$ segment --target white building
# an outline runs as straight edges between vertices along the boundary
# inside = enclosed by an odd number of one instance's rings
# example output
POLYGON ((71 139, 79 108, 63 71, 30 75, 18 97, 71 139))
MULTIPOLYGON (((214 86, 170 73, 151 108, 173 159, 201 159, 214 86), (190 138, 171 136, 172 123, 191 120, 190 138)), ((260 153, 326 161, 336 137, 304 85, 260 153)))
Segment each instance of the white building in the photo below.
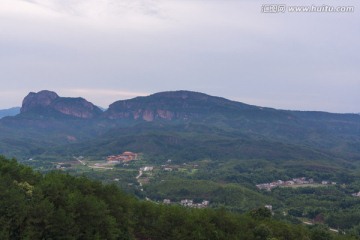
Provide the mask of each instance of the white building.
POLYGON ((140 169, 140 170, 145 172, 147 171, 151 171, 155 168, 151 166, 146 166, 141 168, 140 169))
POLYGON ((163 202, 165 204, 170 204, 171 202, 171 200, 169 199, 164 199, 163 202))

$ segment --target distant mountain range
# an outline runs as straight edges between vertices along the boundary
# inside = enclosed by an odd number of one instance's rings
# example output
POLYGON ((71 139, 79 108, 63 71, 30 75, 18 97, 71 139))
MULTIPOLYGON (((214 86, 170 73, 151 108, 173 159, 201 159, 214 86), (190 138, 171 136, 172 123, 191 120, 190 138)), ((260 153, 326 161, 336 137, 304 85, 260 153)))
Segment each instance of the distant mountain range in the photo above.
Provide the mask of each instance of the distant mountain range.
POLYGON ((0 119, 4 117, 10 116, 14 116, 20 113, 20 107, 14 107, 12 108, 0 110, 0 119))
POLYGON ((65 116, 78 118, 89 119, 102 118, 116 120, 122 119, 151 121, 162 120, 187 120, 205 117, 215 112, 226 114, 231 114, 232 111, 255 110, 264 109, 257 107, 221 98, 211 96, 201 93, 186 91, 164 92, 151 95, 147 97, 138 97, 133 99, 117 101, 111 104, 107 110, 98 107, 82 98, 71 98, 59 97, 55 92, 44 90, 37 93, 31 92, 24 98, 20 112, 20 117, 34 117, 38 116, 53 117, 65 116))
POLYGON ((23 157, 47 154, 83 154, 102 156, 127 150, 146 153, 155 156, 171 157, 180 161, 185 159, 192 160, 203 158, 256 158, 279 159, 340 159, 345 160, 360 159, 360 116, 356 114, 339 114, 322 112, 290 111, 259 107, 201 93, 186 91, 160 92, 146 97, 138 97, 127 100, 115 101, 105 112, 83 98, 66 98, 58 96, 55 92, 45 91, 30 94, 24 98, 20 113, 16 116, 0 119, 0 154, 23 157))

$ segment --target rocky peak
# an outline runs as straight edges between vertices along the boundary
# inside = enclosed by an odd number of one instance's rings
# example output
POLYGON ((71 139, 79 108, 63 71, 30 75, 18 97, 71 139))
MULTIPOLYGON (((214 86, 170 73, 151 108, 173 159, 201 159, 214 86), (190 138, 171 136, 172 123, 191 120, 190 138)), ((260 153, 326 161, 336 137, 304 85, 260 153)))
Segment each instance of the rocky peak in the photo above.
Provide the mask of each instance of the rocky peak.
POLYGON ((59 97, 55 92, 44 90, 37 93, 32 92, 27 95, 24 99, 22 104, 21 113, 32 113, 39 114, 43 115, 62 114, 69 116, 88 119, 96 117, 102 114, 102 111, 97 107, 83 98, 73 98, 59 97))
POLYGON ((48 106, 55 100, 60 97, 53 91, 44 90, 37 93, 31 92, 25 97, 22 103, 21 112, 22 113, 30 111, 34 109, 44 108, 48 106))

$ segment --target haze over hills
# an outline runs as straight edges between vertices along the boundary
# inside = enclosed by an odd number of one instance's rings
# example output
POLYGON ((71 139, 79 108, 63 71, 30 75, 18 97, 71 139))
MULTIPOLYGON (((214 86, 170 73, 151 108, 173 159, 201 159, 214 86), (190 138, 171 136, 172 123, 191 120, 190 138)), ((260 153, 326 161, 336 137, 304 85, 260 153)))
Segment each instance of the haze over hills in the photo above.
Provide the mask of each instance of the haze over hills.
POLYGON ((0 110, 0 119, 7 116, 14 116, 20 113, 20 107, 11 107, 13 108, 5 109, 0 110))
POLYGON ((320 112, 307 112, 279 110, 254 106, 200 93, 187 91, 162 92, 145 97, 139 97, 115 102, 104 112, 93 104, 82 98, 64 98, 51 91, 42 91, 30 94, 24 98, 20 115, 3 118, 0 122, 0 154, 22 157, 29 157, 54 151, 63 154, 86 154, 102 156, 125 150, 142 152, 155 156, 161 153, 178 160, 184 159, 195 160, 201 158, 231 158, 236 157, 278 159, 332 159, 355 160, 360 158, 360 116, 356 114, 339 114, 320 112))

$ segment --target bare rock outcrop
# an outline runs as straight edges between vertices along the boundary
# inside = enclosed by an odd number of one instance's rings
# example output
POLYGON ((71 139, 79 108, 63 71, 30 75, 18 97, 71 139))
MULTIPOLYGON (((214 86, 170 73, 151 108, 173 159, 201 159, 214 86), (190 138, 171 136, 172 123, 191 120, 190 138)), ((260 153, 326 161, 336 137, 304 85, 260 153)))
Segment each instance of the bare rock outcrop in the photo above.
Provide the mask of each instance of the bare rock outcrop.
POLYGON ((24 98, 20 112, 21 110, 21 114, 30 113, 45 115, 61 114, 78 118, 91 119, 100 116, 103 111, 93 104, 82 98, 71 98, 59 97, 55 92, 44 90, 37 93, 31 92, 24 98))

